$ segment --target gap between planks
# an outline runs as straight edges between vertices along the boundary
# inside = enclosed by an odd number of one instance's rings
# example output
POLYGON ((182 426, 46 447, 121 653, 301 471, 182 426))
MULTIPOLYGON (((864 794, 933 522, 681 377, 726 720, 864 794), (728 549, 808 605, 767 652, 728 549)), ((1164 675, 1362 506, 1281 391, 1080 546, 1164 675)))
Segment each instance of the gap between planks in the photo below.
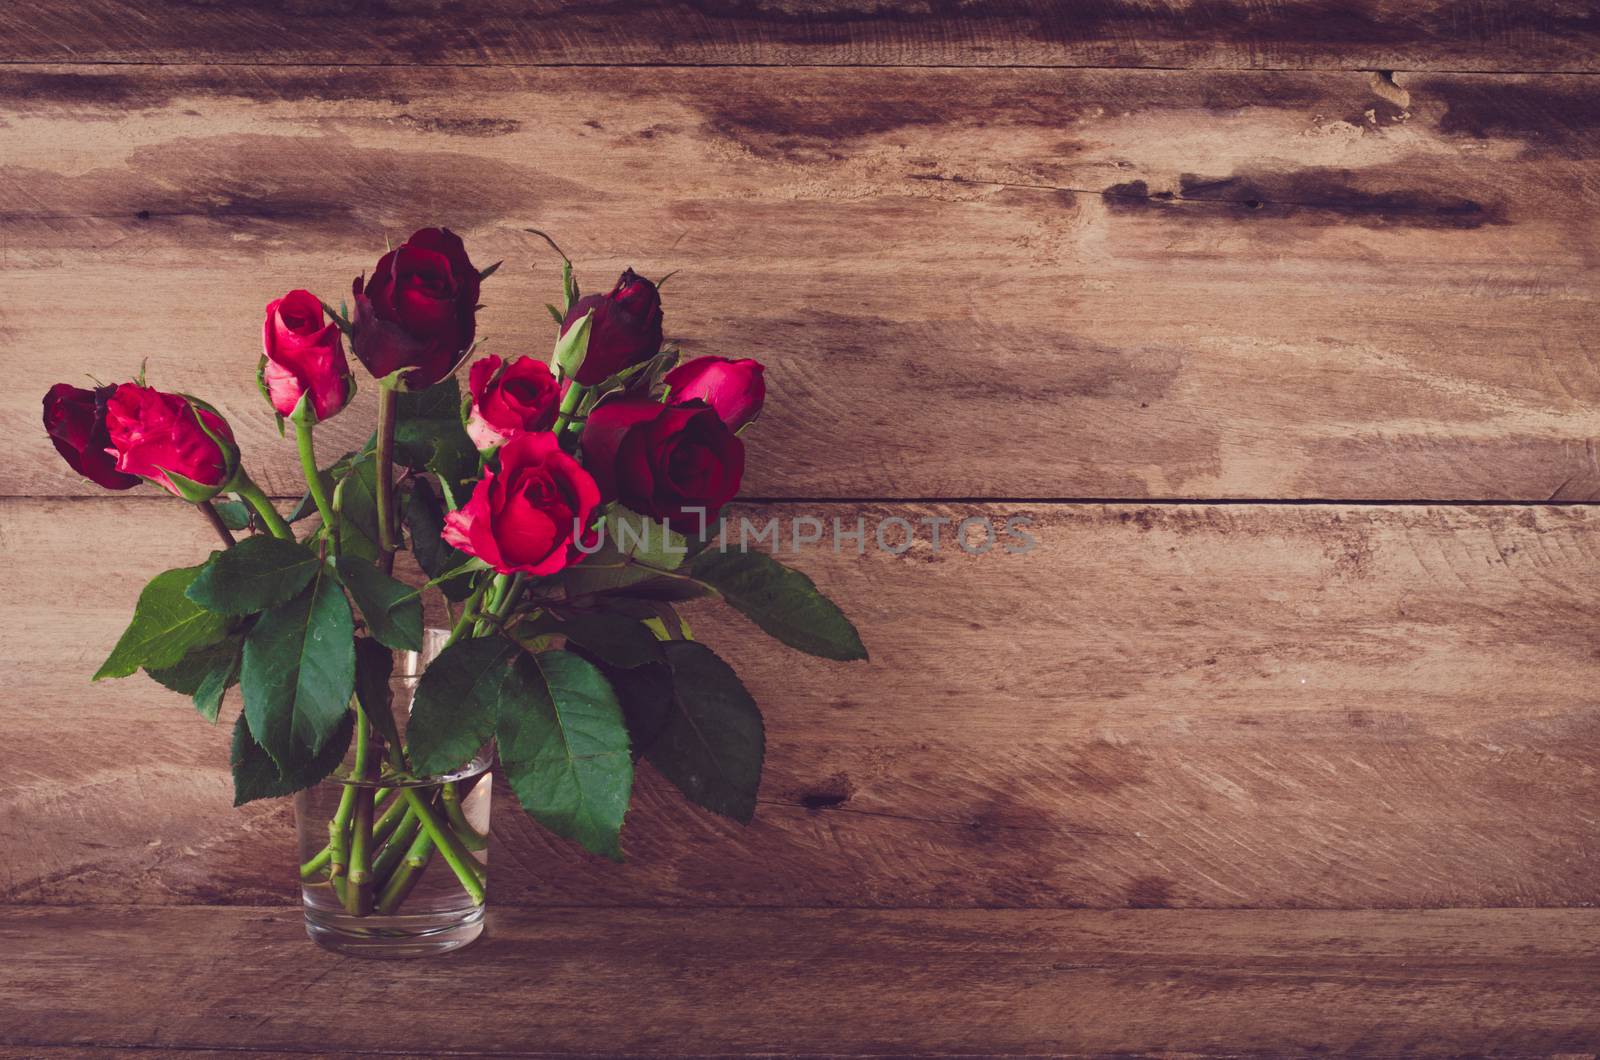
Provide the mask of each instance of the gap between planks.
POLYGON ((19 60, 0 60, 0 69, 47 66, 54 67, 174 68, 179 67, 268 69, 281 70, 394 69, 398 70, 545 69, 689 70, 696 69, 802 70, 1041 71, 1065 70, 1091 72, 1315 74, 1381 73, 1425 76, 1446 75, 1524 77, 1529 76, 1577 76, 1600 77, 1600 70, 1570 69, 1485 69, 1359 65, 1293 66, 1193 65, 1148 65, 1121 66, 1101 64, 1047 63, 809 63, 695 62, 449 62, 427 63, 399 62, 265 62, 185 60, 75 60, 30 58, 19 60))
MULTIPOLYGON (((824 505, 977 505, 981 504, 1050 505, 1133 505, 1187 507, 1355 507, 1400 508, 1450 507, 1473 508, 1600 508, 1600 500, 1576 500, 1408 498, 1404 499, 1361 498, 1281 498, 1117 496, 938 496, 738 496, 729 502, 729 506, 824 505)), ((31 501, 55 503, 162 499, 157 495, 146 493, 131 497, 72 494, 0 494, 0 501, 31 501)), ((297 503, 302 499, 299 495, 275 494, 268 498, 281 503, 297 503)))

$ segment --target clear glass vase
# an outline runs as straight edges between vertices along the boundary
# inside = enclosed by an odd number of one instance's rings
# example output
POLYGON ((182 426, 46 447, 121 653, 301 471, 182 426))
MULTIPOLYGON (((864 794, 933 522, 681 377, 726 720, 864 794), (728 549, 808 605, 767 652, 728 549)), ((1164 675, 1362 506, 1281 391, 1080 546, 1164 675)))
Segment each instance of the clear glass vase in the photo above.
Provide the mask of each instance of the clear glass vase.
MULTIPOLYGON (((472 943, 483 931, 492 779, 487 758, 480 755, 461 770, 441 777, 354 779, 354 754, 326 781, 295 795, 303 911, 309 936, 324 948, 347 954, 383 958, 419 957, 450 951, 472 943)), ((398 720, 407 717, 416 682, 427 662, 441 649, 447 630, 427 630, 423 653, 402 653, 398 663, 393 706, 398 720)))

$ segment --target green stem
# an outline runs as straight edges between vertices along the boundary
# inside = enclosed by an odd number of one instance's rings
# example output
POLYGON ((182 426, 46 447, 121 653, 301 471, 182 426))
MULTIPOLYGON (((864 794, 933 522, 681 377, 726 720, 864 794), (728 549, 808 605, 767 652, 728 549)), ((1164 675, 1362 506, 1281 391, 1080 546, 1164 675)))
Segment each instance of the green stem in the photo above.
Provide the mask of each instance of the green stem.
POLYGON ((220 515, 215 509, 211 501, 203 501, 195 505, 207 520, 224 544, 224 548, 232 548, 236 543, 230 531, 220 515))
POLYGON ((300 875, 303 880, 308 880, 315 876, 330 862, 333 850, 331 841, 309 860, 303 863, 300 868, 300 875))
POLYGON ((300 421, 294 421, 297 447, 304 477, 330 540, 337 553, 337 542, 335 517, 324 480, 315 459, 312 424, 300 421))
POLYGON ((380 567, 385 574, 392 573, 396 547, 393 493, 393 468, 397 411, 397 391, 390 386, 380 386, 377 422, 377 459, 376 500, 380 553, 380 567))
MULTIPOLYGON (((370 908, 371 890, 371 856, 373 821, 373 801, 374 789, 363 784, 354 784, 355 791, 348 879, 351 886, 345 907, 353 914, 362 915, 370 908)), ((356 745, 352 776, 352 781, 364 781, 368 779, 370 741, 370 726, 359 705, 356 709, 356 745)))
POLYGON ((294 534, 288 524, 277 511, 270 500, 260 488, 241 467, 228 488, 237 493, 254 508, 268 529, 274 536, 288 540, 294 540, 294 534))
POLYGON ((571 452, 574 447, 568 445, 568 437, 576 441, 578 433, 568 431, 573 415, 590 388, 580 385, 574 380, 570 385, 559 406, 557 419, 552 429, 564 451, 571 452))
POLYGON ((416 885, 429 862, 435 849, 433 841, 426 831, 420 831, 406 853, 404 858, 387 880, 378 899, 377 910, 380 915, 389 915, 393 913, 416 885))
MULTIPOLYGON (((374 823, 374 839, 379 841, 393 830, 399 820, 408 812, 403 801, 397 798, 384 808, 381 815, 374 823)), ((302 865, 300 871, 302 879, 310 879, 331 862, 334 851, 331 839, 328 844, 302 865)), ((382 803, 392 792, 388 789, 380 789, 373 794, 375 803, 382 803)), ((346 814, 353 811, 354 797, 352 792, 346 814)), ((346 862, 341 854, 340 864, 341 870, 346 862)), ((330 821, 330 836, 333 823, 330 821)), ((345 800, 341 795, 341 806, 345 800)))
POLYGON ((388 838, 373 862, 373 881, 374 891, 381 894, 406 852, 414 842, 420 830, 420 821, 407 806, 405 814, 399 825, 388 838))
POLYGON ((355 804, 355 789, 353 785, 346 784, 341 794, 340 800, 334 816, 329 822, 330 876, 339 877, 345 874, 348 858, 349 823, 355 804))
POLYGON ((492 588, 485 604, 481 610, 479 619, 474 626, 473 633, 474 637, 482 637, 492 626, 486 619, 490 616, 499 617, 498 609, 506 596, 512 579, 510 575, 501 573, 495 575, 491 582, 492 588))
POLYGON ((441 785, 441 802, 448 821, 465 848, 472 852, 487 849, 487 838, 475 829, 465 816, 461 806, 459 790, 453 780, 441 785))
POLYGON ((401 790, 420 819, 423 830, 437 848, 475 903, 481 905, 485 900, 484 883, 478 863, 462 845, 448 826, 442 822, 423 798, 418 795, 415 789, 407 787, 401 790))
POLYGON ((476 609, 484 594, 493 583, 494 579, 484 579, 473 591, 463 605, 461 616, 455 624, 443 648, 449 648, 464 634, 476 617, 476 609))

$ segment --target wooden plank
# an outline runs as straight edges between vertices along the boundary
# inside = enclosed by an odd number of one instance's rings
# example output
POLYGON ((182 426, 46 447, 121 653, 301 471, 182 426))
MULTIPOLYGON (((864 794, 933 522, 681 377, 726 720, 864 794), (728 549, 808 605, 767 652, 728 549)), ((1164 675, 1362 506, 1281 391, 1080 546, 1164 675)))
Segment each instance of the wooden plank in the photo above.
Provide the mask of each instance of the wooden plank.
POLYGON ((439 963, 353 961, 315 950, 303 936, 297 911, 270 909, 134 909, 92 906, 77 910, 0 910, 0 936, 13 958, 0 967, 1 1041, 14 1046, 250 1048, 284 1053, 406 1051, 435 1055, 1124 1055, 1521 1055, 1587 1052, 1600 1046, 1600 914, 1593 910, 1388 912, 611 910, 497 911, 482 942, 439 963))
POLYGON ((382 3, 301 4, 289 9, 267 3, 187 4, 179 0, 41 0, 0 11, 0 61, 402 64, 814 64, 947 66, 1280 67, 1513 71, 1595 70, 1600 27, 1589 6, 1552 0, 1299 0, 1179 2, 1175 0, 1101 0, 1068 4, 1031 0, 982 4, 883 5, 847 0, 791 5, 727 5, 688 0, 648 5, 581 5, 562 0, 490 0, 445 10, 422 0, 382 3))
MULTIPOLYGON (((626 866, 588 857, 531 824, 502 790, 495 816, 494 901, 522 905, 1397 907, 1590 905, 1600 900, 1600 768, 1592 587, 1600 576, 1594 511, 1588 508, 1036 505, 1023 508, 1038 548, 1024 555, 967 555, 949 544, 934 554, 926 526, 905 555, 812 547, 784 557, 805 570, 857 620, 873 661, 833 665, 787 651, 711 604, 690 612, 695 631, 741 672, 768 717, 768 764, 756 824, 746 829, 688 807, 670 786, 646 769, 624 835, 626 866)), ((261 903, 294 901, 289 807, 229 808, 228 725, 205 726, 183 700, 142 677, 91 686, 86 679, 114 641, 145 578, 210 549, 207 527, 175 501, 8 501, 0 506, 0 541, 14 574, 0 605, 6 735, 0 761, 0 899, 15 902, 261 903)), ((779 505, 749 515, 869 521, 1014 514, 998 506, 779 505)))
MULTIPOLYGON (((59 461, 38 431, 39 396, 58 379, 125 378, 147 356, 155 382, 207 396, 235 423, 257 478, 276 494, 299 493, 294 447, 281 441, 253 382, 262 305, 295 284, 337 297, 392 236, 434 219, 461 228, 480 262, 509 261, 484 290, 485 352, 544 354, 554 332, 540 305, 558 286, 550 252, 526 227, 554 231, 595 287, 630 264, 656 276, 679 268, 668 289, 668 327, 692 352, 758 356, 770 365, 771 408, 750 437, 749 497, 1273 498, 1594 500, 1600 497, 1600 374, 1593 340, 1600 281, 1600 79, 1402 76, 1396 88, 1360 75, 990 70, 736 70, 612 71, 13 67, 1 71, 0 217, 4 217, 0 430, 33 442, 0 471, 0 496, 94 492, 59 461)), ((372 389, 321 432, 329 458, 370 431, 372 389)))

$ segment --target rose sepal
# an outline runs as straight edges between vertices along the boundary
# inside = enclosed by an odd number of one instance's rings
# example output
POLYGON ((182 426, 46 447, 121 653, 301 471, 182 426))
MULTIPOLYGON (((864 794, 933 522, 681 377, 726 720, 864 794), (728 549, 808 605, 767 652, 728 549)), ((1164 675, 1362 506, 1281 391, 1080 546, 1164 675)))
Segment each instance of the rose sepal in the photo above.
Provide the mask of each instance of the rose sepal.
POLYGON ((552 363, 558 370, 562 380, 573 378, 583 363, 587 352, 594 312, 591 310, 572 327, 559 337, 555 345, 552 363))
POLYGON ((258 389, 272 410, 280 437, 285 437, 284 416, 278 412, 272 401, 269 389, 266 382, 264 373, 268 362, 268 357, 264 354, 259 358, 256 379, 258 389))
POLYGON ((352 337, 354 329, 346 314, 336 311, 326 302, 319 299, 319 304, 325 312, 344 335, 348 338, 352 337))
POLYGON ((217 486, 207 486, 194 481, 165 468, 160 469, 171 480, 185 500, 195 503, 209 500, 228 489, 240 470, 241 454, 237 444, 226 436, 210 428, 199 412, 203 410, 224 421, 219 412, 207 402, 185 393, 179 393, 189 405, 189 409, 198 427, 218 448, 224 459, 223 475, 217 486))
MULTIPOLYGON (((174 471, 162 468, 163 474, 177 491, 182 499, 193 504, 199 504, 210 500, 226 490, 227 484, 219 486, 205 486, 174 471)), ((153 480, 147 480, 156 485, 162 484, 153 480)))

